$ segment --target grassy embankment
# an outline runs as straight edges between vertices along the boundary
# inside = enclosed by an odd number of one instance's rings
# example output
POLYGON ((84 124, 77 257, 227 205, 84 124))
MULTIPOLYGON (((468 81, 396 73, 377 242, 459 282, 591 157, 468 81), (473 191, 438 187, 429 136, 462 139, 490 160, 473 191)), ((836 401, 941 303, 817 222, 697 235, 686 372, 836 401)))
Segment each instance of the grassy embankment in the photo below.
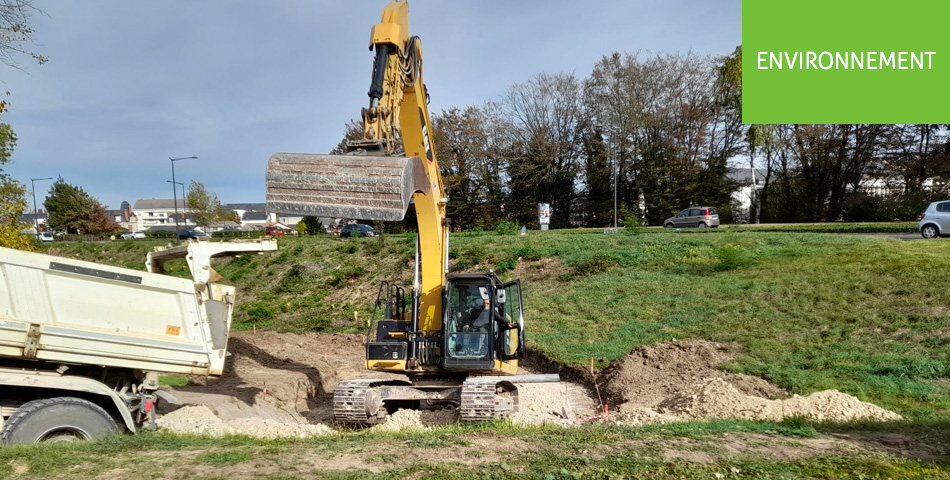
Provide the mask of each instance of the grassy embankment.
MULTIPOLYGON (((695 478, 733 471, 782 478, 946 478, 947 463, 932 464, 888 455, 832 449, 778 458, 773 450, 815 435, 822 446, 833 432, 855 439, 894 435, 946 449, 950 400, 948 311, 950 267, 945 241, 900 242, 889 238, 722 230, 702 232, 650 231, 639 234, 604 235, 595 231, 532 232, 528 237, 464 234, 453 237, 452 261, 458 270, 496 269, 506 278, 523 278, 531 346, 560 361, 582 365, 593 355, 602 366, 639 345, 675 338, 698 338, 737 343, 745 354, 726 368, 765 377, 796 394, 834 387, 903 413, 914 422, 879 426, 710 422, 640 428, 526 429, 454 426, 427 433, 344 432, 331 437, 303 441, 217 440, 162 434, 120 438, 76 446, 20 447, 0 450, 0 478, 27 469, 22 478, 45 478, 52 474, 86 478, 136 462, 153 477, 204 478, 248 476, 342 478, 396 478, 413 475, 446 478, 616 478, 621 474, 646 478, 695 478), (336 460, 389 447, 387 458, 403 458, 398 464, 364 465, 379 470, 375 475, 358 467, 327 472, 329 463, 307 467, 301 458, 336 460), (487 439, 500 442, 511 456, 478 456, 487 439), (668 447, 702 459, 670 461, 670 453, 656 445, 668 447), (444 452, 465 449, 464 465, 444 452), (722 447, 732 440, 759 446, 744 448, 722 447), (405 456, 405 447, 421 457, 405 456)), ((379 279, 394 279, 408 284, 411 238, 391 235, 384 239, 284 238, 279 253, 247 256, 216 266, 227 281, 241 287, 235 327, 303 331, 360 332, 379 279)), ((142 269, 145 252, 161 241, 53 244, 51 253, 142 269)), ((171 265, 175 275, 187 275, 182 264, 171 265)))
MULTIPOLYGON (((950 329, 950 261, 944 241, 903 242, 892 239, 834 235, 719 230, 702 232, 650 231, 646 233, 609 235, 588 231, 533 232, 526 237, 463 233, 452 238, 452 258, 456 270, 494 269, 506 278, 523 277, 529 345, 561 363, 584 364, 593 356, 601 367, 640 345, 677 338, 695 338, 737 343, 745 354, 726 367, 730 370, 764 377, 796 394, 836 388, 918 419, 950 418, 950 329)), ((279 252, 241 257, 217 267, 227 281, 241 287, 234 327, 302 331, 362 332, 380 279, 410 283, 411 238, 393 235, 381 239, 283 238, 279 252)), ((141 269, 143 253, 157 242, 133 242, 56 244, 50 248, 61 254, 141 269)), ((181 264, 171 266, 180 275, 188 274, 181 264)))

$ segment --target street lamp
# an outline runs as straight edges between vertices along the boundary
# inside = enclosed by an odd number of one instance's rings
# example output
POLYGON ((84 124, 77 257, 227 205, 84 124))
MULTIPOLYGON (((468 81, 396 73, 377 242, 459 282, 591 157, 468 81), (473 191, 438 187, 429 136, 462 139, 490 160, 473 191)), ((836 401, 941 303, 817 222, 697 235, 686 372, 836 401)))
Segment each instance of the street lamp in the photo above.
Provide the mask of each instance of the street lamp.
POLYGON ((177 205, 177 189, 174 184, 179 183, 175 181, 175 174, 174 165, 176 161, 188 159, 197 159, 197 156, 190 156, 188 157, 169 157, 171 162, 172 170, 172 179, 171 183, 173 183, 173 199, 175 211, 176 234, 179 230, 179 219, 177 205))
POLYGON ((39 181, 52 180, 52 177, 47 177, 45 178, 36 178, 38 179, 31 178, 31 188, 33 200, 34 210, 34 227, 37 234, 39 234, 38 227, 37 210, 35 192, 35 181, 39 181))
POLYGON ((167 180, 166 183, 172 183, 177 185, 181 187, 182 191, 183 205, 187 205, 186 195, 185 190, 185 184, 182 182, 177 182, 169 180, 167 180))

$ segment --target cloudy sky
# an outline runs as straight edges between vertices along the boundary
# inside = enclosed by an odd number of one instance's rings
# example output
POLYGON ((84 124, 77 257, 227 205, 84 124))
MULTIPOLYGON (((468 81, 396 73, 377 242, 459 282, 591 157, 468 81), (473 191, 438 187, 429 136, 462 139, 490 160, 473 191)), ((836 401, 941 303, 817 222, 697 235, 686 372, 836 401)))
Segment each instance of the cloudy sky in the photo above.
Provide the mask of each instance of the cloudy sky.
MULTIPOLYGON (((77 184, 114 209, 124 200, 151 197, 171 197, 169 156, 199 156, 175 164, 178 181, 199 180, 226 202, 263 202, 265 164, 275 151, 325 153, 338 143, 346 120, 357 117, 366 102, 373 54, 367 50, 370 29, 386 1, 242 0, 139 2, 96 0, 35 0, 44 12, 33 17, 37 52, 51 59, 42 67, 23 57, 24 72, 3 66, 0 75, 13 107, 2 119, 12 124, 20 139, 7 172, 28 185, 30 177, 62 176, 69 183, 77 184)), ((586 77, 598 59, 613 51, 671 52, 692 50, 701 54, 726 55, 741 43, 741 0, 597 1, 411 0, 411 32, 422 37, 431 111, 498 99, 511 83, 523 81, 540 72, 571 72, 586 77)), ((46 192, 49 182, 37 185, 38 197, 46 192)))

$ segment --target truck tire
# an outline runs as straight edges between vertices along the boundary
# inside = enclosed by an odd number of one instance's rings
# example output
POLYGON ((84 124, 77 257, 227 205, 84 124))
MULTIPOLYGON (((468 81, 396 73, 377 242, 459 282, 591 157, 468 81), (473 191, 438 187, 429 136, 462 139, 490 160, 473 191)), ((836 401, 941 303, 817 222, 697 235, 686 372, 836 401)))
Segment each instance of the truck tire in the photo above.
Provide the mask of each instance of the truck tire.
POLYGON ((96 439, 111 433, 115 433, 120 430, 113 418, 101 407, 89 401, 73 397, 56 397, 31 401, 20 406, 6 421, 0 437, 0 443, 9 444, 56 443, 96 439))

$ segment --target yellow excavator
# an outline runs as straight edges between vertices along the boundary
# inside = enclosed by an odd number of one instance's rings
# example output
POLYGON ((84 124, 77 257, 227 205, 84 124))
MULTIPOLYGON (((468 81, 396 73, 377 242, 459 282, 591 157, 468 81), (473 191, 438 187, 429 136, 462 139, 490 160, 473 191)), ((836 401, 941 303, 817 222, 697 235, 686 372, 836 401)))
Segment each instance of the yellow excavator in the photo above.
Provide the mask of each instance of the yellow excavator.
POLYGON ((457 407, 463 421, 482 421, 508 416, 518 410, 518 383, 559 381, 557 375, 515 375, 525 353, 523 308, 519 281, 502 282, 493 272, 478 274, 448 274, 449 223, 446 217, 446 195, 430 131, 427 90, 423 81, 423 58, 421 40, 409 34, 407 1, 396 0, 384 8, 380 22, 372 28, 370 50, 375 50, 368 108, 362 108, 363 139, 347 143, 347 154, 331 155, 276 153, 268 161, 266 184, 267 209, 272 212, 319 217, 395 221, 403 219, 411 202, 414 206, 418 224, 411 300, 407 300, 403 287, 385 281, 379 288, 366 344, 366 368, 373 370, 405 374, 409 380, 363 379, 341 381, 334 392, 334 417, 340 424, 369 425, 384 421, 387 415, 401 408, 419 409, 457 407))

